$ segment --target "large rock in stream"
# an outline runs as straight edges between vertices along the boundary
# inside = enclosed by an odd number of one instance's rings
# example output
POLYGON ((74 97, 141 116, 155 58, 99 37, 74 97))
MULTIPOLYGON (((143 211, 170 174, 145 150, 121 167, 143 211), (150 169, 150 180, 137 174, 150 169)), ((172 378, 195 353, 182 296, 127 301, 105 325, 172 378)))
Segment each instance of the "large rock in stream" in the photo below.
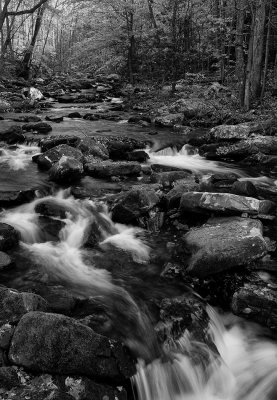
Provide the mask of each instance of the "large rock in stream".
POLYGON ((246 283, 245 285, 234 293, 232 301, 232 311, 237 315, 253 320, 266 326, 271 329, 277 331, 277 296, 276 287, 272 288, 265 286, 261 286, 256 284, 246 283))
POLYGON ((60 160, 52 166, 49 172, 49 179, 58 183, 70 183, 80 179, 82 177, 84 170, 82 162, 72 157, 62 156, 60 160))
POLYGON ((77 374, 102 379, 107 379, 116 383, 120 383, 131 377, 135 372, 135 365, 122 344, 95 333, 92 329, 74 320, 74 319, 57 314, 38 312, 30 312, 21 319, 14 333, 11 343, 9 354, 10 361, 15 364, 36 372, 40 371, 65 375, 68 374, 77 374))
POLYGON ((263 236, 263 227, 261 221, 245 218, 234 217, 230 218, 211 218, 208 223, 199 228, 192 229, 184 237, 184 245, 190 250, 192 254, 188 262, 187 271, 188 272, 199 277, 205 277, 223 271, 240 266, 244 266, 253 261, 264 256, 267 252, 267 246, 263 236))
POLYGON ((33 157, 33 159, 39 166, 40 167, 47 170, 51 168, 56 163, 60 161, 62 157, 66 156, 64 157, 72 158, 80 162, 84 161, 83 160, 83 155, 81 151, 65 144, 61 144, 48 150, 42 154, 33 157))
POLYGON ((86 174, 93 177, 105 178, 106 177, 118 176, 122 177, 127 176, 138 176, 141 171, 141 165, 136 162, 130 162, 124 161, 114 162, 107 160, 108 161, 86 163, 85 168, 86 174))
POLYGON ((227 193, 194 192, 183 193, 181 200, 179 209, 181 213, 191 212, 200 213, 207 213, 216 212, 221 214, 236 215, 246 213, 252 215, 265 214, 276 215, 276 204, 268 200, 259 200, 254 198, 227 193))
POLYGON ((5 251, 10 249, 18 245, 19 241, 19 233, 11 226, 5 223, 0 223, 0 251, 5 251))

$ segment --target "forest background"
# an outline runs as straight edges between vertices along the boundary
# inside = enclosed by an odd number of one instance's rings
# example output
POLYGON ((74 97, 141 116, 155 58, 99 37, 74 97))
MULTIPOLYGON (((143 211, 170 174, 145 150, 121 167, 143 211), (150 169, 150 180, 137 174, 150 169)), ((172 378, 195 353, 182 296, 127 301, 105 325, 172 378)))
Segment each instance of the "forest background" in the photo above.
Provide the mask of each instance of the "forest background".
POLYGON ((0 69, 2 73, 27 79, 38 77, 50 77, 60 74, 94 74, 118 73, 124 81, 132 84, 171 85, 173 93, 180 80, 194 81, 216 80, 222 85, 231 86, 236 90, 238 102, 241 108, 247 111, 255 104, 263 101, 266 93, 275 94, 277 90, 277 0, 271 0, 23 0, 0 0, 0 69))

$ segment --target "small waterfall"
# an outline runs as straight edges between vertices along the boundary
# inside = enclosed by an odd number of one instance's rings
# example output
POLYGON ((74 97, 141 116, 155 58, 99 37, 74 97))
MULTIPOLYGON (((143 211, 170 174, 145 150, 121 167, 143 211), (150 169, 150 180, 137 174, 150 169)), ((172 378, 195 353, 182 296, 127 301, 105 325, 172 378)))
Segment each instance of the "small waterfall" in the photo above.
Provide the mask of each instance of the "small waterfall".
POLYGON ((0 216, 0 221, 11 225, 20 232, 22 241, 21 245, 24 250, 28 252, 37 264, 44 268, 49 275, 56 280, 69 286, 76 295, 83 297, 100 296, 103 303, 107 308, 119 331, 130 347, 142 357, 146 358, 156 356, 158 351, 154 331, 147 317, 141 311, 127 291, 115 285, 109 272, 94 265, 93 254, 83 247, 91 227, 96 228, 99 239, 98 243, 105 251, 111 246, 115 246, 131 254, 136 262, 144 262, 148 260, 150 249, 142 238, 142 230, 138 228, 131 228, 124 225, 114 224, 109 215, 106 207, 88 200, 77 200, 69 194, 67 190, 62 190, 54 196, 49 196, 35 200, 29 204, 20 206, 12 210, 4 211, 0 216), (44 233, 39 226, 39 215, 35 211, 36 206, 43 202, 61 207, 65 212, 65 218, 54 217, 65 224, 59 234, 59 242, 45 241, 44 233))
POLYGON ((36 146, 16 145, 16 147, 6 148, 0 148, 0 164, 4 166, 6 165, 11 170, 17 171, 20 170, 24 170, 32 160, 32 155, 40 152, 40 148, 36 146))
POLYGON ((210 318, 210 334, 219 353, 218 355, 206 345, 202 343, 195 343, 192 338, 188 338, 186 333, 170 350, 172 359, 164 363, 160 360, 156 360, 150 364, 146 365, 141 361, 138 365, 136 375, 133 379, 133 385, 137 394, 138 400, 275 400, 277 387, 277 344, 273 342, 262 340, 258 337, 257 327, 251 324, 241 324, 238 318, 233 317, 231 321, 227 321, 228 329, 224 326, 224 318, 220 317, 210 306, 208 310, 210 318), (193 356, 204 351, 208 354, 209 362, 202 365, 195 362, 193 356))
POLYGON ((198 154, 197 150, 193 148, 189 145, 184 145, 180 151, 175 148, 166 148, 156 152, 152 152, 148 148, 147 152, 150 158, 149 162, 152 164, 159 164, 176 168, 189 170, 193 172, 200 173, 214 172, 227 173, 233 172, 241 176, 242 172, 235 168, 233 168, 227 164, 220 162, 211 161, 206 159, 198 154))

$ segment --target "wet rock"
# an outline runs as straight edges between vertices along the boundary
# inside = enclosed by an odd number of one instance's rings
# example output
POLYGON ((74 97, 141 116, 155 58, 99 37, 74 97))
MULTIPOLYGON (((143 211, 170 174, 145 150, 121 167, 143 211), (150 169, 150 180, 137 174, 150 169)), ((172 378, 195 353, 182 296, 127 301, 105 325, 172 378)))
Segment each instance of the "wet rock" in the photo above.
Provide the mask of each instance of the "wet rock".
POLYGON ((38 312, 30 312, 21 319, 14 333, 11 344, 9 354, 9 358, 12 363, 22 366, 34 371, 45 371, 64 375, 69 374, 79 374, 91 377, 105 379, 120 383, 130 377, 135 373, 135 368, 133 363, 121 344, 105 337, 97 334, 88 327, 77 322, 73 319, 61 315, 38 312))
POLYGON ((114 221, 126 224, 138 224, 138 219, 143 216, 149 215, 149 211, 155 207, 159 202, 160 198, 153 189, 144 187, 140 187, 132 189, 123 195, 118 203, 113 209, 112 213, 112 217, 114 221))
POLYGON ((183 121, 184 117, 182 113, 176 113, 174 114, 168 114, 160 116, 155 118, 155 124, 156 126, 167 127, 172 127, 177 124, 181 124, 183 121))
POLYGON ((13 206, 18 205, 29 202, 35 198, 35 189, 28 189, 30 190, 14 191, 7 191, 1 192, 0 190, 0 207, 8 208, 13 206))
POLYGON ((277 291, 268 287, 248 283, 234 293, 231 306, 233 312, 237 315, 250 319, 270 328, 270 329, 277 330, 277 291))
POLYGON ((82 118, 82 115, 78 112, 73 112, 71 113, 70 113, 66 116, 69 118, 80 118, 78 119, 82 118))
POLYGON ((103 144, 99 143, 93 138, 86 137, 88 138, 83 138, 78 140, 76 144, 76 148, 80 150, 84 155, 91 155, 95 157, 99 158, 103 160, 107 160, 109 157, 109 153, 107 147, 103 144))
POLYGON ((21 382, 18 376, 17 371, 15 367, 0 367, 0 388, 1 388, 9 390, 21 384, 21 382))
POLYGON ((243 196, 254 197, 258 197, 258 194, 256 188, 252 182, 250 181, 245 180, 243 181, 238 181, 234 182, 231 188, 231 192, 237 195, 243 196))
POLYGON ((1 251, 0 252, 0 272, 4 270, 9 270, 12 266, 13 262, 10 256, 7 254, 1 251))
POLYGON ((41 140, 40 142, 41 150, 43 153, 48 150, 52 149, 52 148, 57 146, 61 144, 67 144, 67 145, 72 147, 76 147, 77 143, 79 139, 77 136, 50 136, 46 138, 41 140))
POLYGON ((168 172, 152 173, 150 179, 152 183, 158 183, 163 186, 172 187, 174 183, 175 182, 179 180, 186 179, 191 177, 191 174, 187 172, 183 171, 170 171, 168 172))
POLYGON ((41 120, 41 118, 39 116, 35 115, 22 115, 24 116, 19 116, 15 118, 12 119, 17 122, 29 123, 40 122, 41 120))
POLYGON ((35 161, 39 166, 40 167, 44 169, 49 169, 63 157, 72 158, 76 160, 81 162, 83 160, 83 156, 80 150, 74 148, 65 144, 61 144, 59 145, 54 147, 41 154, 37 157, 35 161))
POLYGON ((0 251, 6 251, 18 245, 19 241, 19 233, 11 226, 5 223, 0 223, 0 251))
MULTIPOLYGON (((49 308, 52 312, 67 315, 71 313, 74 308, 76 304, 76 299, 70 291, 61 286, 49 286, 42 285, 35 291, 48 302, 49 308)), ((1 327, 0 330, 1 333, 1 327)))
POLYGON ((46 241, 60 241, 59 232, 64 228, 65 224, 66 223, 58 219, 40 215, 38 218, 39 226, 43 233, 43 240, 46 241))
POLYGON ((258 200, 254 198, 225 193, 194 192, 187 192, 189 193, 184 193, 181 199, 179 211, 182 213, 191 212, 209 213, 214 212, 232 215, 247 213, 251 215, 260 214, 266 214, 275 215, 276 211, 276 206, 273 202, 266 200, 258 200))
POLYGON ((58 201, 56 202, 49 200, 41 200, 35 207, 35 212, 42 215, 50 217, 65 219, 66 217, 66 213, 71 211, 68 209, 63 205, 65 204, 60 204, 58 201))
POLYGON ((116 176, 124 177, 127 176, 138 176, 141 171, 141 164, 134 162, 120 161, 122 162, 102 161, 104 162, 85 163, 85 171, 87 175, 94 177, 98 177, 102 178, 116 176))
POLYGON ((200 277, 205 277, 223 271, 240 266, 244 266, 253 261, 264 256, 267 252, 267 246, 262 234, 263 228, 261 221, 244 218, 234 217, 232 218, 215 218, 208 220, 208 223, 199 228, 193 229, 184 236, 184 244, 192 253, 187 265, 186 271, 191 274, 200 277))
POLYGON ((229 173, 231 174, 214 174, 212 175, 207 179, 201 182, 199 191, 207 192, 211 192, 228 193, 232 191, 232 187, 235 181, 236 182, 238 178, 239 177, 235 174, 229 173))
POLYGON ((18 322, 23 315, 31 311, 46 311, 48 307, 47 302, 43 298, 32 293, 23 292, 21 293, 16 290, 3 287, 0 287, 0 323, 3 324, 10 323, 14 323, 18 322))
POLYGON ((52 131, 52 127, 48 123, 42 122, 41 122, 34 124, 30 124, 24 125, 23 124, 22 129, 29 132, 30 131, 32 131, 34 133, 36 132, 40 134, 46 134, 52 131))
POLYGON ((181 181, 181 183, 177 183, 164 197, 165 202, 167 209, 178 208, 179 208, 180 204, 181 196, 182 198, 183 193, 187 192, 196 191, 199 189, 199 184, 195 182, 196 181, 192 178, 185 181, 186 182, 181 181))
POLYGON ((7 144, 11 144, 22 143, 25 141, 25 137, 23 133, 22 127, 14 125, 16 126, 12 126, 8 129, 0 134, 0 139, 1 141, 5 141, 7 144))
POLYGON ((134 147, 132 143, 128 143, 117 141, 119 142, 116 141, 112 142, 111 142, 108 144, 109 156, 111 159, 116 161, 119 160, 128 160, 129 156, 129 153, 134 150, 134 147))
POLYGON ((57 123, 61 123, 63 120, 63 116, 49 115, 51 116, 47 116, 46 115, 45 120, 57 123))
POLYGON ((83 163, 76 159, 72 157, 62 156, 58 162, 53 165, 49 171, 49 179, 55 182, 60 183, 70 183, 75 181, 80 180, 84 172, 83 163))
POLYGON ((157 328, 160 340, 163 342, 167 340, 178 340, 183 335, 185 330, 188 330, 192 335, 194 340, 198 340, 202 342, 207 339, 209 326, 209 318, 206 309, 206 304, 194 295, 190 293, 189 293, 176 297, 163 299, 160 304, 160 317, 163 324, 159 324, 157 328))
POLYGON ((4 350, 7 350, 9 347, 10 342, 13 334, 14 332, 14 328, 12 325, 8 324, 5 324, 0 327, 0 348, 4 350))
POLYGON ((150 158, 148 154, 145 151, 141 150, 137 150, 130 153, 128 153, 127 157, 128 161, 135 161, 139 162, 144 163, 150 158))

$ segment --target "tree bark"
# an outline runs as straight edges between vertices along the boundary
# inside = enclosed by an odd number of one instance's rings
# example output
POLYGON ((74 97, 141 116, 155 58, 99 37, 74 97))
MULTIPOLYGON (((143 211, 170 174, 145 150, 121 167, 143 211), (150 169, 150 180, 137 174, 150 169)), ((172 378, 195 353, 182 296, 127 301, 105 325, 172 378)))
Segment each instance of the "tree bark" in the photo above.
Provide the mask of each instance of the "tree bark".
POLYGON ((33 34, 31 41, 31 42, 24 56, 22 63, 22 71, 20 75, 25 79, 29 79, 31 62, 33 52, 39 32, 41 27, 43 14, 45 10, 45 5, 43 5, 38 11, 33 34))
POLYGON ((268 69, 269 54, 270 42, 271 25, 272 11, 272 0, 270 0, 270 4, 268 14, 267 29, 267 33, 265 49, 265 55, 264 70, 262 82, 261 97, 261 101, 263 100, 265 92, 266 86, 267 75, 268 69))
POLYGON ((243 105, 244 89, 245 72, 244 59, 244 52, 243 48, 244 40, 243 36, 245 16, 246 5, 245 4, 245 0, 240 0, 236 6, 237 17, 236 24, 236 39, 235 43, 236 59, 236 77, 239 85, 240 101, 241 106, 243 105))

